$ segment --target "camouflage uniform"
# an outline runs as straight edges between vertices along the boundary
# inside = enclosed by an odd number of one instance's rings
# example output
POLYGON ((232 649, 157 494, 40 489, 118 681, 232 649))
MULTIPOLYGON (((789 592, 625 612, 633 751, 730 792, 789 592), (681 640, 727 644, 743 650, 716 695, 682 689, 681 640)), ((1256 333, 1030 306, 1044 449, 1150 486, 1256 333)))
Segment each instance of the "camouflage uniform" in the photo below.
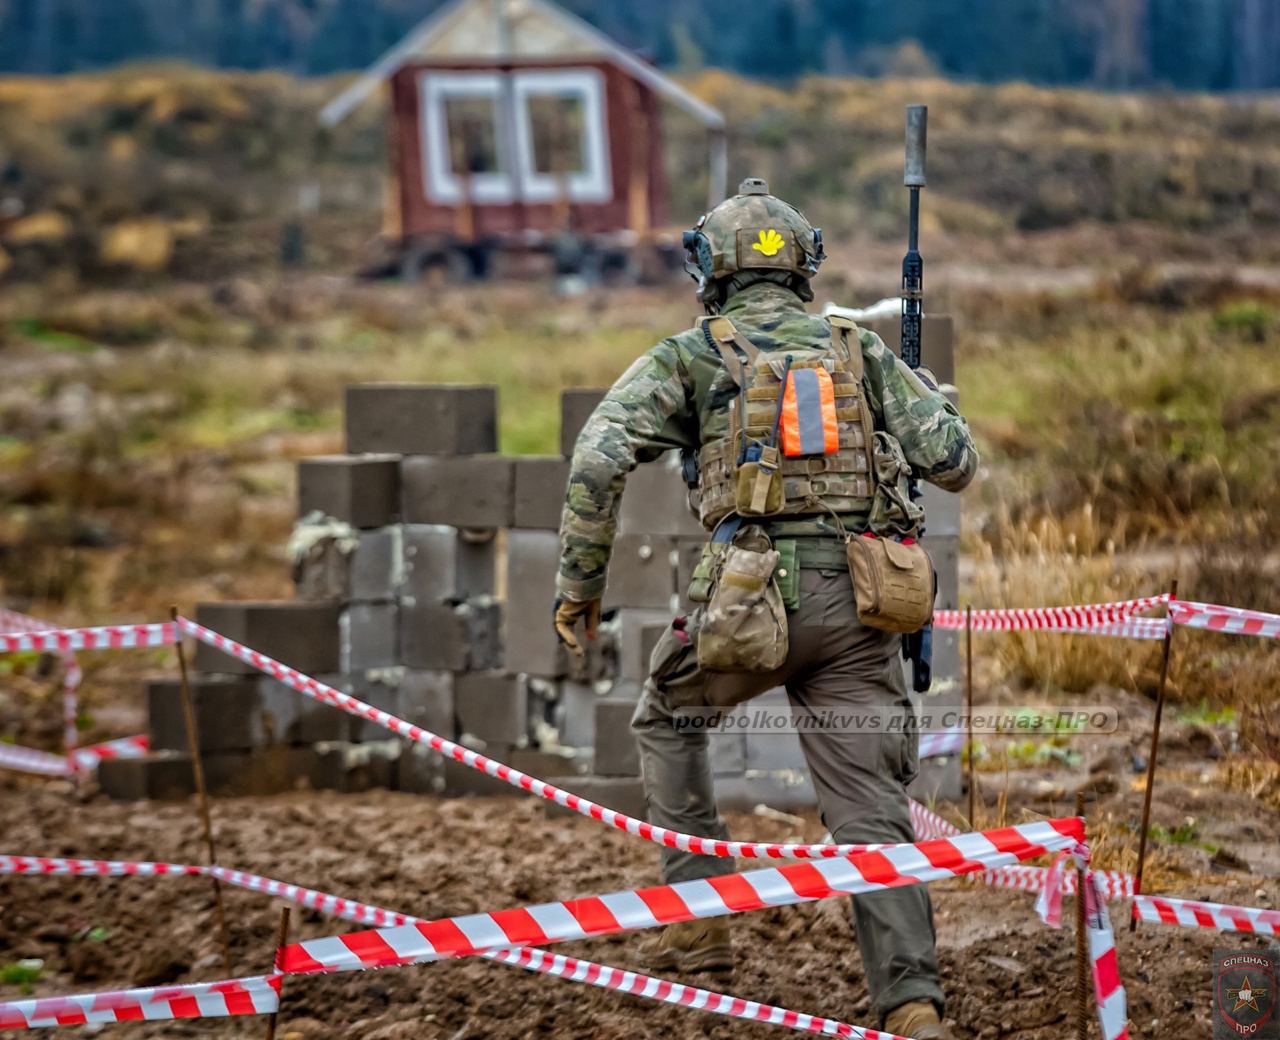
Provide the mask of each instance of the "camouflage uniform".
MULTIPOLYGON (((669 629, 656 647, 632 725, 640 747, 651 823, 705 836, 728 837, 714 802, 706 733, 675 729, 672 711, 688 704, 729 704, 783 685, 795 711, 866 707, 911 712, 895 636, 859 625, 848 571, 829 558, 824 566, 800 566, 799 603, 788 612, 790 644, 785 664, 764 676, 701 672, 686 630, 669 629)), ((562 599, 583 602, 602 597, 625 477, 634 467, 671 449, 695 450, 727 434, 729 404, 738 389, 716 350, 696 328, 664 340, 636 361, 617 381, 584 427, 576 446, 562 523, 562 556, 557 588, 562 599)), ((918 738, 913 734, 814 732, 800 735, 825 823, 839 843, 914 841, 905 788, 916 772, 918 738)), ((961 490, 973 477, 979 460, 966 424, 954 407, 892 354, 875 334, 858 330, 864 365, 863 387, 877 429, 896 436, 908 461, 922 477, 948 490, 961 490)), ((874 1007, 882 1016, 910 1001, 927 1000, 942 1008, 928 894, 924 886, 911 886, 856 898, 852 912, 874 1007)), ((760 351, 827 346, 833 333, 824 318, 807 313, 793 281, 765 271, 737 275, 715 306, 760 351)), ((663 876, 669 882, 729 873, 733 861, 663 849, 663 876)), ((813 537, 842 551, 830 522, 816 515, 758 520, 772 537, 813 537)), ((866 530, 870 500, 863 511, 843 512, 840 517, 849 532, 866 530)))

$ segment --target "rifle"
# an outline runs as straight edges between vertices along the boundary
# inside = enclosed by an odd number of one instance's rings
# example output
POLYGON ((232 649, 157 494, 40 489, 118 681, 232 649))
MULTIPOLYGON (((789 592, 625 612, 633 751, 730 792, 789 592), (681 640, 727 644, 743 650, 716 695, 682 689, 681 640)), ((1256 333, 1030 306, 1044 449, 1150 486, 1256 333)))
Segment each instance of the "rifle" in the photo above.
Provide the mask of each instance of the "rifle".
MULTIPOLYGON (((920 191, 926 185, 925 168, 927 126, 927 105, 908 105, 906 111, 904 182, 909 191, 908 246, 902 265, 901 359, 913 370, 921 366, 921 339, 923 315, 923 260, 918 248, 919 242, 920 191)), ((903 636, 902 655, 912 665, 912 686, 915 692, 924 693, 930 689, 932 677, 932 625, 927 625, 921 631, 903 636)), ((909 493, 912 501, 920 497, 919 482, 913 474, 909 484, 909 493)))

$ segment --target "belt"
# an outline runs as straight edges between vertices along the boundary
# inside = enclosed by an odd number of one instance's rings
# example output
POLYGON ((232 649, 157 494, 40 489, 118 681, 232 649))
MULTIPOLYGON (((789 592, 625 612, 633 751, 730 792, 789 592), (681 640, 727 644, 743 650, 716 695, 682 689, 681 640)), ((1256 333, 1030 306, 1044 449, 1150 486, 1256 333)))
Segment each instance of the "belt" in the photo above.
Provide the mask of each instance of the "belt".
POLYGON ((848 565, 846 549, 843 540, 833 537, 798 537, 793 539, 781 539, 775 541, 775 547, 781 541, 791 541, 795 547, 795 565, 801 569, 838 570, 846 569, 848 565))

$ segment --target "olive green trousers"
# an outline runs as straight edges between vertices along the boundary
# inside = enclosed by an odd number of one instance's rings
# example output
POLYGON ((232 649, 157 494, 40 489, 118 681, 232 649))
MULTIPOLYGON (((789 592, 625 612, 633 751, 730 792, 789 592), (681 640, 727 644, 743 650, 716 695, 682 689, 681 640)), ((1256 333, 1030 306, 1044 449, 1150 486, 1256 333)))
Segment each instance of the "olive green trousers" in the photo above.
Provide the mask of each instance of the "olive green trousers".
MULTIPOLYGON (((697 669, 695 617, 686 633, 669 628, 655 648, 647 680, 631 724, 640 750, 650 823, 719 840, 729 836, 714 799, 707 732, 677 727, 676 713, 683 707, 728 707, 779 686, 786 688, 793 714, 856 712, 865 708, 893 714, 911 712, 899 655, 900 637, 858 623, 848 571, 805 570, 800 573, 800 604, 789 616, 789 653, 781 669, 763 675, 709 674, 697 669)), ((853 726, 801 729, 799 736, 825 823, 837 843, 891 843, 915 841, 906 790, 918 767, 918 735, 909 727, 875 731, 853 726)), ((931 904, 926 886, 914 885, 853 897, 852 918, 873 1008, 881 1017, 908 1001, 929 999, 942 1009, 931 904)), ((663 848, 661 869, 666 883, 732 873, 734 861, 663 848)))

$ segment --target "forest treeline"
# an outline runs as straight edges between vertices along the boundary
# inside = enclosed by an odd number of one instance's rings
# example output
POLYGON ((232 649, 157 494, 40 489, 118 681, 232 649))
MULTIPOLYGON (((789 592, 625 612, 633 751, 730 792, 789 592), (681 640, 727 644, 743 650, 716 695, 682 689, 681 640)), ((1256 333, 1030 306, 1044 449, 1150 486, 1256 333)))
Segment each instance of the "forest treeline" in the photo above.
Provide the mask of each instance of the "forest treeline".
MULTIPOLYGON (((697 0, 648 0, 643 4, 601 0, 564 0, 563 5, 664 67, 691 74, 708 65, 783 83, 807 74, 890 76, 935 74, 980 81, 1024 80, 1047 85, 1252 91, 1280 87, 1280 2, 1276 0, 912 0, 697 0)), ((214 66, 251 69, 280 68, 299 74, 322 74, 365 66, 444 0, 0 0, 0 71, 43 74, 98 68, 123 62, 172 58, 214 66)))

